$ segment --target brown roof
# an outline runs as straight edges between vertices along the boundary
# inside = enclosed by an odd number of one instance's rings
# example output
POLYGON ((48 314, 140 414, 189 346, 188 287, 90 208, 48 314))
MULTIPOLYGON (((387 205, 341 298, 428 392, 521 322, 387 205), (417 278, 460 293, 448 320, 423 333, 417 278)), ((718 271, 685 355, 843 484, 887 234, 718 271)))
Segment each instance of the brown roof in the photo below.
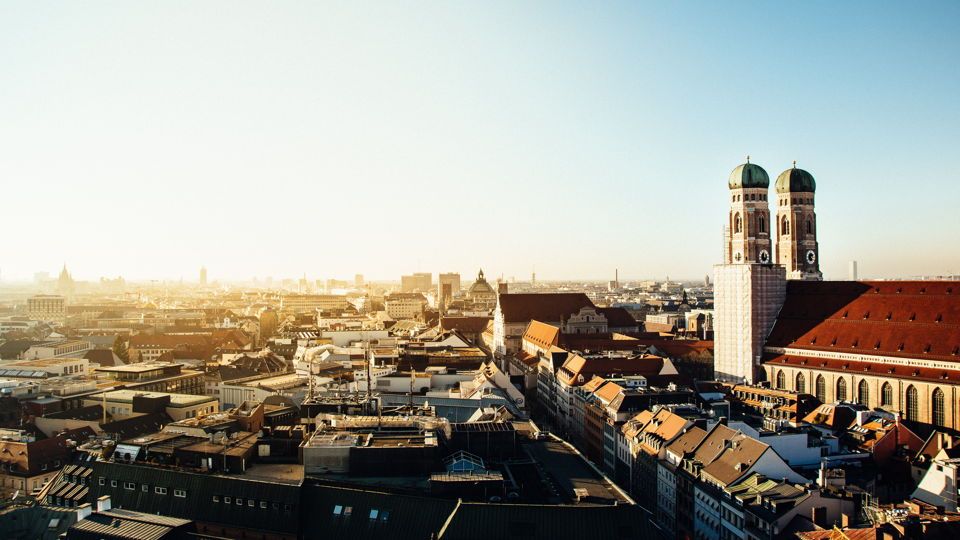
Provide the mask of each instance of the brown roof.
POLYGON ((573 386, 587 381, 595 375, 606 376, 614 374, 621 375, 639 375, 650 377, 659 375, 664 365, 664 359, 651 355, 638 355, 625 358, 612 357, 591 357, 587 358, 574 354, 569 357, 557 371, 557 377, 566 384, 573 386), (582 376, 583 381, 579 382, 582 376))
POLYGON ((767 346, 801 348, 824 351, 956 361, 960 361, 960 281, 813 282, 809 281, 788 281, 786 299, 767 342, 767 346))
POLYGON ((445 316, 440 318, 440 326, 442 330, 457 330, 469 334, 480 333, 484 331, 489 323, 492 319, 491 317, 477 317, 473 316, 453 317, 445 316))
POLYGON ((694 451, 703 441, 707 437, 707 432, 702 428, 694 426, 688 429, 667 447, 668 451, 672 452, 677 455, 683 456, 685 453, 694 451))
POLYGON ((621 328, 626 327, 632 327, 639 328, 639 323, 625 308, 619 307, 604 307, 597 310, 605 316, 609 327, 621 328))
POLYGON ((702 472, 712 477, 723 485, 729 485, 744 475, 768 449, 768 445, 743 434, 737 433, 729 441, 718 457, 709 464, 705 466, 702 472))
POLYGON ((499 308, 502 313, 506 323, 528 322, 532 320, 551 322, 557 322, 579 312, 582 307, 595 307, 585 293, 556 293, 534 294, 527 293, 517 294, 508 294, 499 295, 499 308))
POLYGON ((876 540, 878 537, 878 531, 876 527, 870 527, 866 528, 846 528, 842 529, 843 536, 838 535, 833 529, 799 532, 796 533, 799 538, 803 540, 832 540, 835 538, 845 538, 849 540, 876 540))
POLYGON ((607 381, 593 393, 604 402, 609 403, 619 395, 623 390, 623 388, 614 382, 607 381))
POLYGON ((0 462, 8 466, 11 473, 34 476, 45 471, 55 472, 58 468, 56 462, 59 461, 61 465, 65 463, 72 450, 67 441, 72 440, 76 443, 84 442, 90 437, 96 435, 92 428, 84 427, 65 431, 58 436, 26 443, 10 441, 0 441, 0 462))

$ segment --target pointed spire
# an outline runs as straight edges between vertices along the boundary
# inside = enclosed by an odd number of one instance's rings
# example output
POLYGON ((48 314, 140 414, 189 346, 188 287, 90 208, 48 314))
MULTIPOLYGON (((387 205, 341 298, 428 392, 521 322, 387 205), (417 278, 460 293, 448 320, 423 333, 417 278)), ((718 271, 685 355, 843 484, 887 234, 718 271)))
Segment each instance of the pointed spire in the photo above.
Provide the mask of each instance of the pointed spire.
POLYGON ((746 158, 746 163, 749 164, 750 162, 750 155, 747 155, 746 158))
POLYGON ((797 161, 795 160, 793 160, 793 168, 796 169, 796 165, 797 161))

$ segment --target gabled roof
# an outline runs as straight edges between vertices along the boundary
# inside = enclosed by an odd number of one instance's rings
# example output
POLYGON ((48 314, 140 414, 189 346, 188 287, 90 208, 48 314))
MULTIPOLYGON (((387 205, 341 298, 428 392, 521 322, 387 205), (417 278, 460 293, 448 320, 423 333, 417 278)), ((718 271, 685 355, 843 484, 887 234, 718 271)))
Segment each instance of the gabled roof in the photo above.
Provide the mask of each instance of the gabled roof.
POLYGON ((792 280, 787 283, 786 299, 767 342, 768 347, 789 347, 823 351, 953 361, 960 361, 960 281, 819 282, 792 280))
POLYGON ((519 293, 499 294, 499 308, 506 323, 528 322, 534 320, 549 322, 557 322, 579 312, 582 307, 595 307, 585 293, 549 293, 541 294, 519 293))
POLYGON ((608 325, 608 327, 617 328, 621 328, 630 327, 639 328, 640 324, 625 308, 619 307, 605 307, 596 309, 606 317, 608 325))
POLYGON ((689 452, 693 452, 704 440, 708 433, 702 428, 694 426, 688 429, 680 436, 667 446, 667 451, 682 457, 689 452))
POLYGON ((728 485, 740 478, 750 469, 769 448, 768 445, 746 435, 738 433, 729 439, 721 453, 710 463, 703 468, 702 472, 708 475, 724 485, 728 485))
POLYGON ((525 331, 523 338, 525 341, 529 341, 541 348, 548 349, 552 346, 558 345, 560 336, 560 329, 556 326, 541 322, 533 319, 528 325, 525 331))

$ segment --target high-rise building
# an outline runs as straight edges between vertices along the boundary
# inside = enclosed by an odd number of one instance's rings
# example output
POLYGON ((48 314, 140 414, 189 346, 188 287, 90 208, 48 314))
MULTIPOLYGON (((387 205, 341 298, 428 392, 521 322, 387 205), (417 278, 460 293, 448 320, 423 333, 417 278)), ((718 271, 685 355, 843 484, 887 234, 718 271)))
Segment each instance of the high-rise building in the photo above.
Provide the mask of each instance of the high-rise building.
POLYGON ((849 274, 848 279, 851 281, 856 281, 858 278, 858 264, 856 260, 851 260, 849 264, 849 274))
POLYGON ((206 286, 207 284, 207 270, 205 267, 201 267, 199 274, 199 282, 200 286, 206 286))
POLYGON ((438 291, 442 292, 442 288, 444 284, 450 285, 451 295, 458 294, 461 290, 461 277, 459 273, 449 272, 451 273, 442 273, 438 274, 438 291))
POLYGON ((432 273, 413 273, 415 274, 401 276, 401 292, 429 292, 432 288, 432 273))
POLYGON ((27 309, 28 317, 33 320, 58 322, 63 323, 66 317, 66 300, 64 296, 58 295, 35 295, 27 299, 27 309))

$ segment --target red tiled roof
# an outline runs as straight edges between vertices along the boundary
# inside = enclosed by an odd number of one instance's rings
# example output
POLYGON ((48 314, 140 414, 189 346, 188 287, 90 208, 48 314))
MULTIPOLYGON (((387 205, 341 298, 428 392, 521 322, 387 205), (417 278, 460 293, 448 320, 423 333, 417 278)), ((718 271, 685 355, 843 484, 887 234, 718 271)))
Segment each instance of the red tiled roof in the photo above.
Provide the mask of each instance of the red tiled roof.
POLYGON ((583 293, 559 293, 537 294, 524 293, 520 294, 500 294, 499 299, 499 306, 506 323, 528 322, 534 320, 549 322, 557 322, 579 312, 582 307, 595 307, 588 297, 583 293))
POLYGON ((776 366, 793 367, 801 367, 809 369, 877 375, 898 378, 932 382, 942 382, 946 384, 960 384, 960 370, 950 370, 910 366, 896 366, 879 362, 868 362, 789 355, 776 355, 766 360, 765 364, 775 368, 776 366))
POLYGON ((960 281, 809 282, 805 281, 788 281, 786 299, 766 346, 800 348, 824 351, 955 361, 960 361, 960 281))
POLYGON ((651 355, 640 355, 627 358, 592 357, 588 359, 578 355, 571 355, 557 371, 557 378, 569 385, 576 385, 582 375, 584 381, 591 379, 595 375, 603 376, 612 374, 627 375, 641 375, 647 377, 658 376, 663 368, 664 362, 662 358, 651 355))
POLYGON ((558 327, 535 320, 532 320, 528 325, 524 334, 523 339, 531 342, 541 348, 547 349, 551 346, 558 345, 559 341, 560 331, 558 327))
POLYGON ((171 348, 195 346, 206 346, 209 342, 209 337, 204 335, 192 334, 160 334, 156 335, 144 334, 138 334, 130 337, 129 344, 129 348, 171 348))

